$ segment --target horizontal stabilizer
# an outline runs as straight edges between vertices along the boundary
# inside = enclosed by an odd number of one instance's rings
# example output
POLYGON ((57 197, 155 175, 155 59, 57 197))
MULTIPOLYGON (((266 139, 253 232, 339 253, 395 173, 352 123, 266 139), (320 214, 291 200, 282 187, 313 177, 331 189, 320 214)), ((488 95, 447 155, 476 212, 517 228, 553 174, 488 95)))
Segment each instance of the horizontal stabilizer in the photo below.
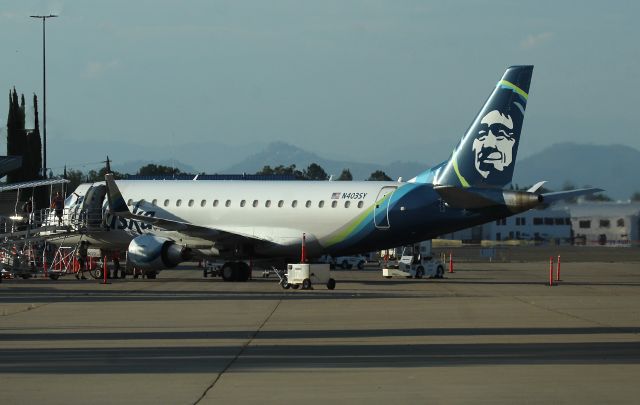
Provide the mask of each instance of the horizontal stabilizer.
POLYGON ((601 192, 605 190, 598 188, 583 188, 585 189, 580 189, 565 191, 554 192, 542 194, 543 199, 545 203, 550 204, 562 200, 575 197, 601 192))

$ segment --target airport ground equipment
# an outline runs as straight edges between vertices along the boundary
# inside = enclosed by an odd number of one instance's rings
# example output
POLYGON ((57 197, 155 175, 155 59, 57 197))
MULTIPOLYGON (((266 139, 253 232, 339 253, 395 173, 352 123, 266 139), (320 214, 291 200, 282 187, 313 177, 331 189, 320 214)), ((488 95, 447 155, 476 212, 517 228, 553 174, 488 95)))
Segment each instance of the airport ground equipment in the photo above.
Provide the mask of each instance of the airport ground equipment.
POLYGON ((313 264, 305 263, 299 263, 295 264, 287 264, 287 272, 284 278, 282 278, 280 284, 285 289, 291 288, 296 289, 301 287, 303 289, 312 289, 314 284, 324 284, 328 289, 333 290, 335 287, 336 283, 335 279, 331 278, 330 268, 329 264, 321 264, 317 263, 313 264))
MULTIPOLYGON (((79 266, 75 256, 78 244, 84 239, 85 235, 104 226, 101 213, 84 210, 75 211, 65 208, 60 222, 53 209, 47 208, 29 214, 17 215, 10 217, 0 217, 0 265, 5 274, 10 273, 14 277, 30 278, 39 274, 54 280, 68 274, 74 274, 79 266)), ((87 265, 87 272, 95 278, 102 278, 103 274, 101 261, 90 256, 91 260, 87 265)), ((99 249, 90 249, 98 252, 94 256, 103 257, 99 249)))
POLYGON ((364 269, 367 260, 364 256, 360 255, 350 256, 343 256, 333 257, 329 255, 322 255, 317 260, 318 263, 325 263, 329 264, 331 269, 338 267, 345 270, 348 269, 356 268, 360 270, 364 269))
POLYGON ((416 244, 403 247, 401 256, 396 265, 388 265, 382 269, 383 277, 390 278, 394 276, 410 278, 442 278, 444 273, 444 264, 432 255, 432 244, 430 239, 416 244))

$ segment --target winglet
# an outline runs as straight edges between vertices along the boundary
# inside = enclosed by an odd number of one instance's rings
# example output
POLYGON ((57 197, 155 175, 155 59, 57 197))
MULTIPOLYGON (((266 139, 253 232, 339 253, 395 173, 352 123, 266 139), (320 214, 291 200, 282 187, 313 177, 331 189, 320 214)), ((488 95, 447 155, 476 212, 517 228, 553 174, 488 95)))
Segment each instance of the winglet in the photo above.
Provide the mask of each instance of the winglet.
POLYGON ((112 173, 107 173, 109 174, 105 174, 105 179, 107 190, 107 196, 108 200, 109 208, 112 214, 119 215, 130 215, 131 213, 120 191, 115 182, 112 173))

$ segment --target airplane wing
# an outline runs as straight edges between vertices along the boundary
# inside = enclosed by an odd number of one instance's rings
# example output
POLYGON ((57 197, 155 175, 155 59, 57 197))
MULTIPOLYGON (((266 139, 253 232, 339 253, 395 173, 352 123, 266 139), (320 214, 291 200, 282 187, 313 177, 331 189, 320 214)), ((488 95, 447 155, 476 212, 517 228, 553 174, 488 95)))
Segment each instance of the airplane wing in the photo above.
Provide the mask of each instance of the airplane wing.
POLYGON ((246 235, 209 227, 201 226, 186 222, 176 220, 154 217, 150 217, 132 213, 129 209, 122 195, 113 178, 113 174, 106 174, 105 177, 109 209, 112 214, 123 218, 130 219, 150 224, 163 229, 171 231, 176 231, 186 235, 212 241, 216 247, 222 250, 226 248, 232 248, 239 245, 254 244, 259 243, 264 244, 273 243, 273 242, 257 238, 252 235, 246 235))

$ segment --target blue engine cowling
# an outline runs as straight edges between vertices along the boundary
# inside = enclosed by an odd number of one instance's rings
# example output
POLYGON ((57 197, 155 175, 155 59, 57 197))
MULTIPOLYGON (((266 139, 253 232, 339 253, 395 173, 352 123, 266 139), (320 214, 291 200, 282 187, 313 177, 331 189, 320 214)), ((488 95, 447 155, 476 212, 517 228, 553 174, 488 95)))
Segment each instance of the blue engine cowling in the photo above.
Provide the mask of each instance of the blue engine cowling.
POLYGON ((176 267, 180 263, 190 259, 192 255, 189 248, 176 244, 173 240, 148 234, 144 234, 137 237, 132 240, 128 248, 128 261, 138 268, 148 270, 158 270, 176 267))

